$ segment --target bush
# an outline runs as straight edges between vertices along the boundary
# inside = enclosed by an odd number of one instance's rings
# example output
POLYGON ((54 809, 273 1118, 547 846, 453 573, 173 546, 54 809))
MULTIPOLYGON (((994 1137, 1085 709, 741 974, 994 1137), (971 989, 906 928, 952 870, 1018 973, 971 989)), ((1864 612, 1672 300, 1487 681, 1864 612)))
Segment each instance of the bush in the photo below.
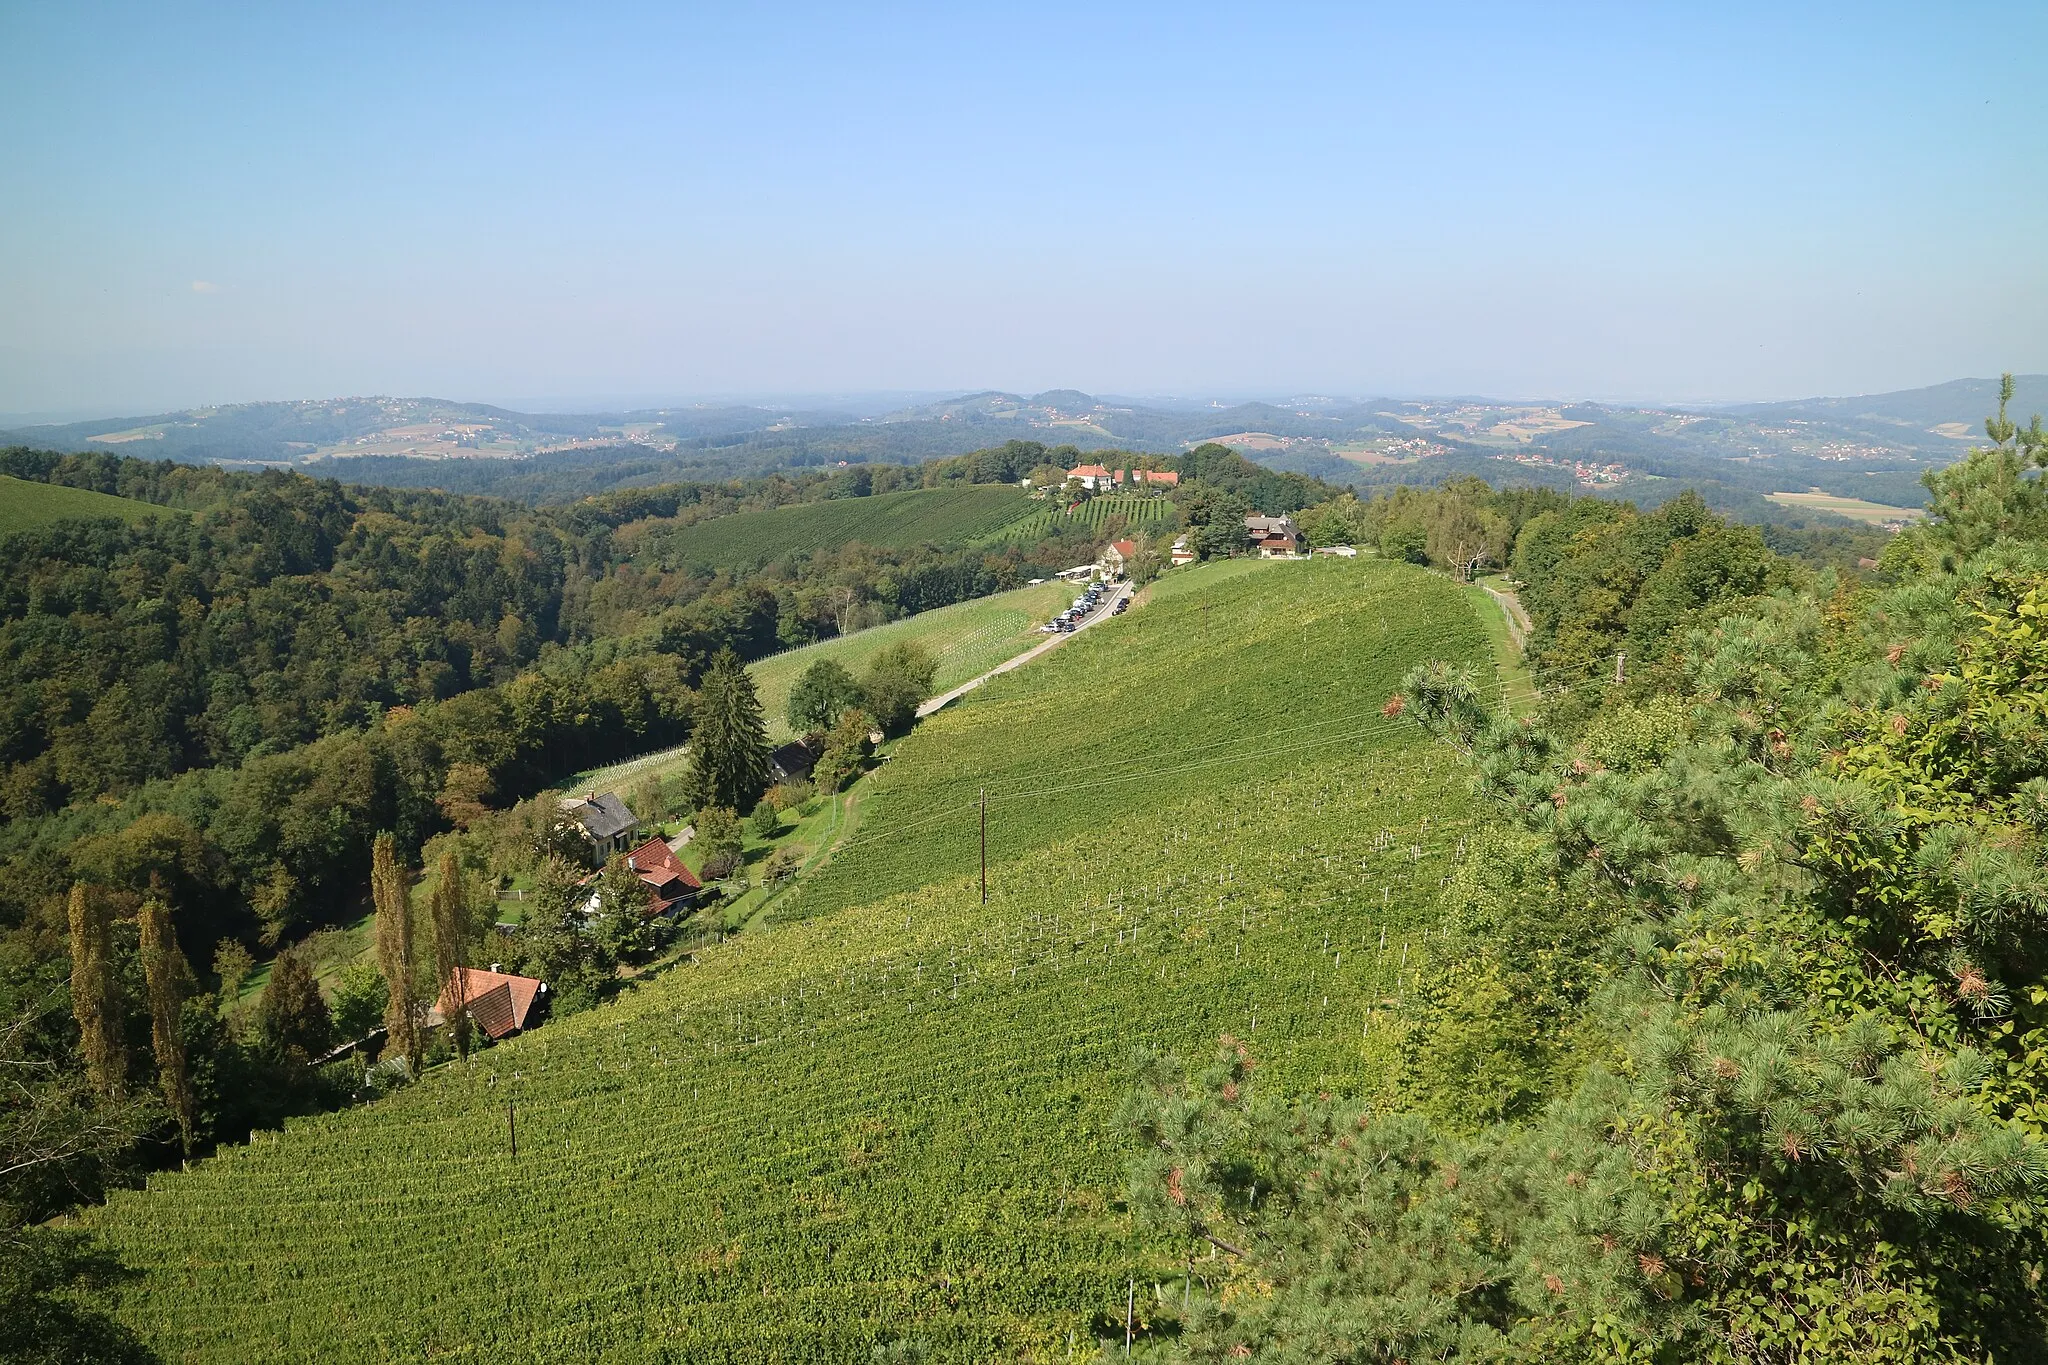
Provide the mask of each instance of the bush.
POLYGON ((774 838, 780 831, 780 814, 777 806, 765 796, 756 806, 750 817, 749 824, 750 831, 757 839, 766 840, 774 838))

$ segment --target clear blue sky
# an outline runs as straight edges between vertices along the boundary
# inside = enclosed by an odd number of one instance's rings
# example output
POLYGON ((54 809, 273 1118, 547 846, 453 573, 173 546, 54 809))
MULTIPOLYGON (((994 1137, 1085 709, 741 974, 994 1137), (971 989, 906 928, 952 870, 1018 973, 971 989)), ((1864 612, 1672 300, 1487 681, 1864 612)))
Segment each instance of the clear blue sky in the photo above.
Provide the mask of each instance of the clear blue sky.
POLYGON ((1433 393, 1710 399, 1869 391, 2048 365, 2048 4, 1471 6, 946 6, 927 9, 769 6, 107 5, 0 5, 0 412, 139 411, 204 402, 379 392, 529 402, 902 389, 1073 387, 1130 394, 1433 393))

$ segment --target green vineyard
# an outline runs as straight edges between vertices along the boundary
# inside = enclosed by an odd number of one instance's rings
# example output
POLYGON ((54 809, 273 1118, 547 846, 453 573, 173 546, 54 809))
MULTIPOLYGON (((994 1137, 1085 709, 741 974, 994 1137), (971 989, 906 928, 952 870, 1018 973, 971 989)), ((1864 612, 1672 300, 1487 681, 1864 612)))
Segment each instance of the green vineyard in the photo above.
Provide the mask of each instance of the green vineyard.
POLYGON ((1139 610, 1085 634, 926 723, 885 767, 859 835, 802 894, 811 917, 696 954, 614 1005, 555 1023, 363 1109, 315 1118, 114 1199, 85 1221, 142 1275, 119 1291, 121 1315, 172 1360, 602 1358, 671 1361, 864 1360, 886 1343, 928 1360, 1069 1359, 1121 1335, 1128 1292, 1141 1330, 1189 1267, 1186 1248, 1137 1236, 1120 1203, 1128 1144, 1112 1119, 1139 1043, 1201 1054, 1226 1030, 1251 1040, 1263 1084, 1285 1092, 1383 1083, 1388 1017, 1411 987, 1403 965, 1473 819, 1460 756, 1377 712, 1395 677, 1421 657, 1482 658, 1484 642, 1467 606, 1448 582, 1396 564, 1236 566, 1171 575, 1139 610), (989 786, 992 859, 987 905, 972 874, 972 796, 989 786))
POLYGON ((1111 496, 1091 498, 1070 512, 1063 507, 1035 501, 1032 505, 1036 510, 983 537, 988 542, 1034 539, 1057 528, 1081 525, 1093 531, 1102 531, 1113 518, 1121 518, 1128 530, 1141 534, 1151 534, 1171 523, 1174 511, 1173 504, 1162 496, 1111 496))
POLYGON ((862 498, 848 498, 714 518, 672 531, 653 531, 647 535, 647 547, 668 563, 732 570, 752 569, 792 555, 802 555, 855 542, 881 547, 903 549, 923 544, 956 545, 991 537, 1028 513, 1033 505, 1019 489, 994 485, 967 485, 949 488, 904 491, 862 498))

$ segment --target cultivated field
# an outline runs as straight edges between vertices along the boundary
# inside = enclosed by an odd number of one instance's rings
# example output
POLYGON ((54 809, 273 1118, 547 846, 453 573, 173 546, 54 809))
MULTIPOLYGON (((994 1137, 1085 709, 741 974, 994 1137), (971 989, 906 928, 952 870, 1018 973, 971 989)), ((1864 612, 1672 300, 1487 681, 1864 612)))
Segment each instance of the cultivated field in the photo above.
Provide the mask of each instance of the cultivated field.
POLYGON ((90 491, 0 475, 0 535, 21 531, 63 520, 110 517, 133 522, 168 510, 148 503, 90 491))
POLYGON ((754 568, 789 555, 800 555, 856 542, 887 548, 908 548, 921 544, 960 544, 991 536, 1026 514, 1033 505, 1021 491, 1002 485, 968 485, 953 488, 905 491, 864 498, 848 498, 714 518, 674 532, 651 531, 646 539, 664 561, 735 570, 754 568))
POLYGON ((1816 492, 1800 493, 1776 492, 1767 495, 1768 499, 1783 505, 1812 511, 1825 512, 1872 524, 1919 519, 1924 514, 1921 509, 1896 507, 1864 500, 1816 492))
POLYGON ((1070 513, 1061 507, 1041 502, 1032 504, 1038 510, 1003 527, 985 540, 1029 540, 1045 534, 1056 527, 1080 525, 1099 531, 1115 517, 1123 518, 1128 528, 1137 534, 1151 534, 1165 526, 1172 518, 1174 506, 1164 497, 1111 495, 1089 499, 1070 513))
POLYGON ((1402 965, 1472 819, 1458 755, 1378 711, 1393 678, 1426 655, 1479 660, 1486 646, 1455 586, 1402 565, 1333 563, 1183 571, 1162 581, 1145 607, 1092 631, 926 723, 887 766, 864 828, 926 820, 843 856, 829 914, 739 938, 666 973, 615 1005, 555 1023, 363 1109, 320 1117, 114 1200, 87 1220, 142 1276, 118 1291, 120 1313, 171 1360, 621 1357, 679 1361, 862 1361, 887 1344, 910 1360, 1067 1359, 1121 1334, 1130 1286, 1140 1330, 1175 1282, 1214 1267, 1135 1233, 1120 1203, 1129 1145, 1113 1119, 1140 1043, 1203 1057, 1226 1030, 1251 1041, 1265 1088, 1380 1087, 1407 981, 1402 965), (965 797, 991 785, 991 897, 980 903, 965 797))

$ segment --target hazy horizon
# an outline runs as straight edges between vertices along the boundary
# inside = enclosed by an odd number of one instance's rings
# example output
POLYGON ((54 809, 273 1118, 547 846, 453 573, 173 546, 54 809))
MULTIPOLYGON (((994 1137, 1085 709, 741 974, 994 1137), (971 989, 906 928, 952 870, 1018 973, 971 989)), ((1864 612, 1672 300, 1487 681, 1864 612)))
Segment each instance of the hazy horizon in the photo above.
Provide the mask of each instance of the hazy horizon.
POLYGON ((84 4, 0 13, 0 183, 16 210, 0 217, 0 413, 129 416, 212 404, 373 394, 445 397, 534 411, 681 404, 707 396, 1083 391, 1131 396, 1482 396, 1696 405, 1884 392, 2048 366, 2048 257, 2036 241, 2048 204, 2048 90, 1998 74, 1994 58, 2048 41, 2048 10, 2035 6, 1721 8, 1709 14, 1568 8, 1043 9, 1022 18, 945 12, 870 15, 787 6, 723 16, 614 5, 562 15, 480 8, 319 13, 84 4))

